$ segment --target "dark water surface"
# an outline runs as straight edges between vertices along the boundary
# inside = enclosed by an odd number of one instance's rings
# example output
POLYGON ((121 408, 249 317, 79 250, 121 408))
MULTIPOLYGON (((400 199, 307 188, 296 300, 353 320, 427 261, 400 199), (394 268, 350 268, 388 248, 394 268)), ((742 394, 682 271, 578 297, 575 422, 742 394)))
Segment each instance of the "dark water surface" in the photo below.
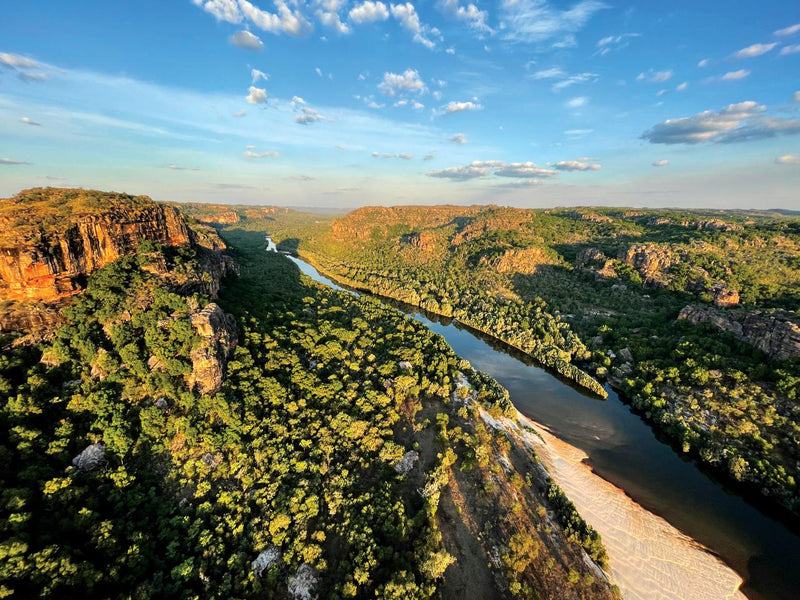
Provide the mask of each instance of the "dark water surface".
MULTIPOLYGON (((509 390, 513 403, 520 412, 550 429, 556 436, 586 453, 596 473, 620 488, 643 507, 662 517, 690 537, 708 547, 745 579, 743 590, 751 600, 800 600, 800 535, 789 525, 769 516, 769 507, 761 510, 702 471, 696 463, 685 459, 668 444, 658 440, 651 428, 610 390, 608 400, 601 400, 581 392, 538 366, 525 355, 448 319, 429 314, 415 307, 380 298, 384 302, 401 310, 444 337, 458 355, 468 360, 474 367, 491 375, 509 390)), ((302 261, 292 258, 301 271, 315 280, 340 290, 344 289, 302 261)))

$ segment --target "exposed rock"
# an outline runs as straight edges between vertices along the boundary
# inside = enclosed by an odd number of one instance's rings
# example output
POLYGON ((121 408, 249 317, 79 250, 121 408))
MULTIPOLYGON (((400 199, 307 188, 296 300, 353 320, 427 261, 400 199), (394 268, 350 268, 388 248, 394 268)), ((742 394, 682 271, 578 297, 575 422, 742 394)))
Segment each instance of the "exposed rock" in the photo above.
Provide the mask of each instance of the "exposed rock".
POLYGON ((96 194, 79 190, 48 189, 27 190, 0 203, 0 294, 3 298, 27 301, 53 301, 76 293, 82 289, 87 275, 123 255, 133 253, 143 240, 171 246, 190 244, 190 232, 177 208, 156 203, 144 196, 135 197, 118 194, 106 194, 108 206, 99 206, 96 194), (73 204, 75 210, 62 215, 63 205, 73 204))
POLYGON ((716 231, 733 231, 742 229, 741 225, 728 223, 719 219, 710 219, 708 220, 701 220, 696 222, 695 225, 698 229, 704 229, 716 231))
POLYGON ((433 233, 426 231, 417 233, 413 233, 402 236, 401 241, 412 246, 413 247, 428 252, 434 250, 436 243, 436 239, 433 233))
POLYGON ((239 214, 232 210, 228 210, 217 214, 205 215, 200 215, 195 217, 198 222, 203 223, 228 224, 238 223, 241 220, 239 214))
POLYGON ((666 271, 680 260, 669 247, 652 244, 635 244, 620 252, 618 257, 622 262, 632 265, 641 275, 645 285, 656 286, 666 286, 668 282, 666 271))
POLYGON ((729 288, 721 284, 718 284, 713 286, 711 290, 713 295, 713 299, 715 306, 722 307, 738 306, 740 300, 738 291, 729 288))
POLYGON ((288 596, 294 600, 314 600, 317 598, 316 589, 318 582, 317 574, 314 568, 307 563, 303 563, 299 567, 295 574, 289 577, 288 586, 288 596))
MULTIPOLYGON (((54 307, 39 303, 17 302, 4 302, 0 307, 0 332, 9 331, 23 331, 32 333, 35 342, 39 341, 45 337, 47 333, 56 329, 65 322, 65 318, 54 307)), ((2 283, 0 283, 0 295, 2 295, 2 283)), ((0 264, 3 259, 0 255, 0 264)))
POLYGON ((272 546, 260 553, 252 563, 251 567, 254 574, 259 577, 274 564, 276 564, 281 557, 281 551, 278 547, 272 546))
POLYGON ((414 467, 419 459, 419 452, 411 450, 404 454, 400 461, 393 467, 398 474, 405 475, 409 473, 414 467))
POLYGON ((712 308, 705 308, 689 305, 680 311, 678 318, 696 324, 702 322, 709 323, 760 349, 772 358, 779 359, 786 359, 800 356, 800 317, 795 313, 783 310, 760 310, 748 312, 722 312, 712 308))
POLYGON ((535 246, 522 249, 510 249, 505 251, 502 255, 491 260, 482 259, 482 262, 491 266, 501 273, 512 273, 531 274, 535 273, 538 267, 542 265, 549 265, 558 264, 558 260, 548 255, 542 248, 535 246))
POLYGON ((614 261, 597 248, 591 247, 580 251, 576 257, 576 268, 589 269, 595 271, 596 278, 613 278, 617 276, 614 266, 614 261))
POLYGON ((169 404, 167 400, 163 397, 159 397, 161 398, 156 399, 154 403, 155 406, 161 410, 166 410, 169 408, 169 404))
POLYGON ((653 217, 647 221, 647 224, 651 226, 659 226, 668 225, 672 222, 670 218, 666 217, 653 217))
POLYGON ((72 463, 75 467, 83 471, 87 472, 104 465, 108 463, 105 457, 105 446, 101 443, 96 443, 87 447, 79 454, 73 458, 72 463))
POLYGON ((189 378, 189 385, 196 388, 200 393, 209 394, 215 393, 221 389, 228 357, 237 344, 238 332, 234 317, 226 313, 215 303, 209 303, 204 309, 191 315, 191 321, 196 334, 201 338, 200 343, 193 348, 190 355, 192 362, 192 372, 189 378))
POLYGON ((632 354, 629 348, 627 347, 623 347, 619 352, 619 356, 625 361, 629 363, 633 363, 634 361, 632 354))
POLYGON ((403 370, 412 370, 413 366, 411 362, 407 361, 401 361, 398 363, 398 367, 403 370))

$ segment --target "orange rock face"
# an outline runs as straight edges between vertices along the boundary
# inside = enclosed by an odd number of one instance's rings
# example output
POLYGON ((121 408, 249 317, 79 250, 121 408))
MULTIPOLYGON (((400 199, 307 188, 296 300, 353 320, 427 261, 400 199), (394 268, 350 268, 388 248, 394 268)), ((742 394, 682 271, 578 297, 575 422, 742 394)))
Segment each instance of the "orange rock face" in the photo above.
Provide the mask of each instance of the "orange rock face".
POLYGON ((177 208, 161 205, 142 197, 137 197, 128 202, 111 200, 107 210, 92 205, 88 207, 76 200, 76 214, 69 212, 67 201, 57 205, 57 214, 52 208, 55 191, 45 190, 50 194, 45 201, 28 201, 24 192, 17 197, 0 201, 0 299, 24 301, 54 301, 78 292, 83 288, 86 276, 123 255, 133 253, 140 243, 145 240, 172 246, 190 244, 190 232, 177 208))

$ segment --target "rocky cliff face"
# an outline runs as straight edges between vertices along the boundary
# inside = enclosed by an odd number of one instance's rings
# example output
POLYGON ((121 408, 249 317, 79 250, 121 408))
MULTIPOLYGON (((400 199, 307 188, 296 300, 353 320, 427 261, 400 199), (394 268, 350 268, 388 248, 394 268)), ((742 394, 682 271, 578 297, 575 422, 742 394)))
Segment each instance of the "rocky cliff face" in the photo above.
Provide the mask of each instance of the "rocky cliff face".
POLYGON ((632 265, 640 273, 645 284, 655 286, 666 286, 668 282, 667 270, 680 260, 670 248, 653 244, 635 244, 620 252, 618 257, 620 261, 632 265))
POLYGON ((753 345, 774 359, 786 359, 800 357, 800 316, 792 312, 781 310, 726 313, 710 308, 703 308, 695 306, 686 306, 679 314, 678 319, 684 319, 694 324, 702 322, 709 323, 753 345))
POLYGON ((193 370, 189 377, 189 385, 201 393, 212 394, 220 390, 223 382, 228 357, 237 344, 238 331, 233 316, 224 312, 216 303, 209 303, 206 307, 191 316, 191 322, 196 334, 201 338, 201 342, 193 347, 190 357, 192 361, 193 370))
POLYGON ((53 192, 46 202, 27 200, 31 197, 24 191, 16 197, 0 201, 0 298, 7 300, 52 302, 73 294, 81 290, 88 274, 126 254, 133 253, 142 241, 151 241, 170 246, 187 245, 191 243, 191 234, 177 208, 157 204, 144 197, 135 197, 128 204, 110 202, 111 206, 105 212, 98 205, 82 211, 80 207, 74 213, 60 214, 48 210, 59 198, 52 200, 53 192))

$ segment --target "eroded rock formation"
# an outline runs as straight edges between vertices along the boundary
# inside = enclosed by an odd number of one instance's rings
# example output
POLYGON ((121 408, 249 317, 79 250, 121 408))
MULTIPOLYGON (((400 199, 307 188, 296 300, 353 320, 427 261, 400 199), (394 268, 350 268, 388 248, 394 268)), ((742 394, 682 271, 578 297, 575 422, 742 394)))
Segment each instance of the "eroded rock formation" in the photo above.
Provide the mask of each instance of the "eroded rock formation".
POLYGON ((735 312, 728 313, 710 308, 705 308, 689 305, 680 311, 678 318, 696 324, 702 322, 709 323, 760 349, 772 358, 786 359, 800 356, 800 315, 784 310, 760 310, 748 312, 735 312))
POLYGON ((237 344, 238 331, 233 316, 224 312, 216 303, 209 303, 206 307, 191 315, 191 322, 196 334, 201 338, 200 342, 193 347, 190 357, 192 361, 192 371, 189 377, 189 385, 202 393, 210 394, 215 393, 221 389, 228 357, 237 344))

